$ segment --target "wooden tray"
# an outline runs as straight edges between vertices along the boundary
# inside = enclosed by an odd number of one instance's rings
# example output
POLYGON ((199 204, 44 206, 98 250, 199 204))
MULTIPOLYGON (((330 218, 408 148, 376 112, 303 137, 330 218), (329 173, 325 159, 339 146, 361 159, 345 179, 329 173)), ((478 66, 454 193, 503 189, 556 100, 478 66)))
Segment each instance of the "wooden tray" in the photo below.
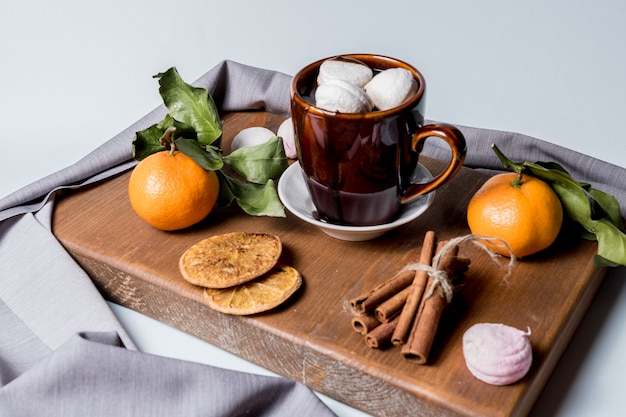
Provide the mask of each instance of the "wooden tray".
MULTIPOLYGON (((181 232, 162 232, 148 226, 133 213, 127 197, 128 172, 91 187, 68 193, 59 199, 54 213, 54 233, 75 259, 86 270, 106 298, 168 324, 287 377, 298 380, 316 390, 372 414, 382 416, 418 415, 517 416, 527 415, 584 314, 607 270, 593 267, 596 243, 562 238, 552 251, 518 262, 509 280, 503 280, 504 269, 471 244, 461 247, 461 255, 471 257, 472 261, 462 293, 464 303, 459 315, 440 328, 428 365, 418 365, 403 358, 398 347, 375 350, 366 346, 363 338, 350 327, 351 314, 345 305, 349 299, 385 280, 418 256, 424 233, 434 229, 441 240, 469 233, 465 218, 467 202, 487 176, 465 168, 450 182, 438 191, 434 203, 422 217, 376 240, 365 242, 346 242, 332 238, 288 213, 286 218, 250 217, 237 208, 217 209, 201 224, 181 232), (284 246, 283 260, 300 270, 305 280, 303 288, 289 302, 274 311, 249 317, 228 316, 209 309, 203 302, 201 289, 185 282, 177 271, 178 258, 189 246, 208 236, 233 231, 261 231, 279 234, 284 246), (472 377, 464 363, 461 341, 464 330, 477 322, 497 322, 532 331, 530 338, 534 351, 534 363, 528 375, 518 383, 505 387, 491 386, 472 377)), ((224 117, 224 150, 236 132, 248 126, 266 126, 275 131, 283 118, 263 112, 230 113, 224 117)), ((442 166, 441 162, 422 158, 422 163, 434 173, 442 166)))

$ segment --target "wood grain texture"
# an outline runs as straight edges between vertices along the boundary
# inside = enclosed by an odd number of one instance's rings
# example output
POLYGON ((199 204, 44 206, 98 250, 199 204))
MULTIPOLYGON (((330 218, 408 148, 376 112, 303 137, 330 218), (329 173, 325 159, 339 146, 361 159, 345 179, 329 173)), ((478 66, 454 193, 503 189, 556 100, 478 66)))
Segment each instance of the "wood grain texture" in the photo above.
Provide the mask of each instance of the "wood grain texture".
MULTIPOLYGON (((424 233, 434 229, 441 240, 469 234, 464 214, 470 197, 488 177, 465 168, 450 182, 438 190, 433 204, 422 217, 376 240, 365 242, 345 242, 332 238, 288 213, 286 218, 250 217, 237 208, 216 209, 198 225, 179 232, 162 232, 147 225, 134 214, 127 198, 128 172, 97 185, 63 194, 56 205, 53 226, 55 235, 90 276, 106 298, 168 324, 337 399, 378 416, 418 415, 423 416, 520 416, 527 415, 584 314, 607 270, 593 267, 594 243, 563 237, 550 251, 519 261, 506 281, 503 268, 472 244, 462 245, 459 255, 472 258, 459 305, 452 307, 441 325, 427 365, 418 365, 403 358, 398 346, 375 350, 367 347, 362 336, 352 329, 348 300, 390 278, 407 263, 418 258, 424 233), (211 310, 203 302, 201 289, 184 281, 178 270, 178 259, 187 248, 207 236, 235 231, 270 232, 280 236, 283 244, 282 260, 302 272, 304 286, 286 303, 273 311, 249 317, 228 316, 211 310), (474 378, 464 366, 461 341, 464 330, 477 322, 495 322, 530 330, 535 361, 528 375, 519 383, 502 387, 490 386, 474 378)), ((283 118, 263 112, 242 112, 224 116, 224 149, 227 153, 230 139, 241 129, 250 126, 266 126, 275 131, 283 118)), ((421 162, 434 173, 444 164, 424 158, 421 162)))

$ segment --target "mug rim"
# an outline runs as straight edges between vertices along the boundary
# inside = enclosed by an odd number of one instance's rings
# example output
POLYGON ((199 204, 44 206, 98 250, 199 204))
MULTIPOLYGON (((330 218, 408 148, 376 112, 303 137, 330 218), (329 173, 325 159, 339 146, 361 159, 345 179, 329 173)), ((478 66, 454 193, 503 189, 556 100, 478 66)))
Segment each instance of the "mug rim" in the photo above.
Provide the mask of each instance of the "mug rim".
POLYGON ((290 84, 290 90, 292 99, 301 107, 306 108, 308 112, 316 114, 320 116, 329 116, 348 119, 357 119, 386 117, 413 109, 417 105, 424 95, 426 87, 424 75, 413 66, 402 60, 384 55, 367 53, 359 53, 355 54, 343 54, 335 55, 320 59, 307 65, 301 69, 294 75, 290 84), (397 67, 408 69, 418 81, 418 88, 414 95, 400 105, 390 109, 373 111, 360 113, 346 113, 327 110, 317 106, 304 99, 296 85, 306 76, 310 76, 312 72, 317 70, 324 61, 341 57, 355 59, 363 61, 367 61, 373 59, 387 61, 397 67))

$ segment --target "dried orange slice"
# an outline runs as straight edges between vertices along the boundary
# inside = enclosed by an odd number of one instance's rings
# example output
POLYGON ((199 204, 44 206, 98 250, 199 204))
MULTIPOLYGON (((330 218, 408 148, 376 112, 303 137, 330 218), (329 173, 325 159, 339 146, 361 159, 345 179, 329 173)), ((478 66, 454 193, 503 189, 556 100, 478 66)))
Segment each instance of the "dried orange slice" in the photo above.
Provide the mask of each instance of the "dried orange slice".
POLYGON ((300 288, 302 281, 301 274, 291 266, 277 266, 261 277, 234 287, 223 289, 215 289, 205 288, 204 293, 204 299, 211 308, 223 313, 235 315, 249 315, 269 310, 283 303, 300 288))
POLYGON ((189 283, 208 288, 226 288, 235 286, 259 277, 267 272, 276 265, 282 251, 282 245, 280 240, 277 236, 265 233, 234 232, 210 237, 191 246, 180 258, 179 268, 182 275, 189 283))

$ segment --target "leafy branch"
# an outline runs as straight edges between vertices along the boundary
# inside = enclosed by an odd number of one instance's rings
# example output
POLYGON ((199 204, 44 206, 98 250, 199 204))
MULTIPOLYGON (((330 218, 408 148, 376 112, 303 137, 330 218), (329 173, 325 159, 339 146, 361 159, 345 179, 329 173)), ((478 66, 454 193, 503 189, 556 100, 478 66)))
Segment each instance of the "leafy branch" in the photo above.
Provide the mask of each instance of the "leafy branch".
POLYGON ((519 173, 524 172, 548 183, 556 193, 563 207, 565 214, 584 229, 581 237, 591 240, 598 240, 598 250, 594 262, 599 266, 626 266, 626 235, 618 201, 612 196, 594 188, 590 184, 575 180, 560 164, 553 162, 523 162, 517 163, 510 161, 502 152, 495 144, 491 147, 505 167, 519 173))
POLYGON ((154 153, 171 149, 172 144, 181 152, 189 156, 204 169, 217 172, 220 184, 219 206, 225 207, 235 203, 249 215, 285 217, 284 208, 278 197, 275 185, 275 181, 288 166, 281 137, 274 137, 264 144, 241 148, 224 157, 221 146, 222 125, 217 108, 208 90, 190 85, 184 82, 174 66, 165 72, 153 76, 159 80, 159 91, 168 112, 162 121, 135 133, 132 143, 133 158, 139 161, 154 153), (233 176, 223 170, 226 165, 238 175, 233 176))

